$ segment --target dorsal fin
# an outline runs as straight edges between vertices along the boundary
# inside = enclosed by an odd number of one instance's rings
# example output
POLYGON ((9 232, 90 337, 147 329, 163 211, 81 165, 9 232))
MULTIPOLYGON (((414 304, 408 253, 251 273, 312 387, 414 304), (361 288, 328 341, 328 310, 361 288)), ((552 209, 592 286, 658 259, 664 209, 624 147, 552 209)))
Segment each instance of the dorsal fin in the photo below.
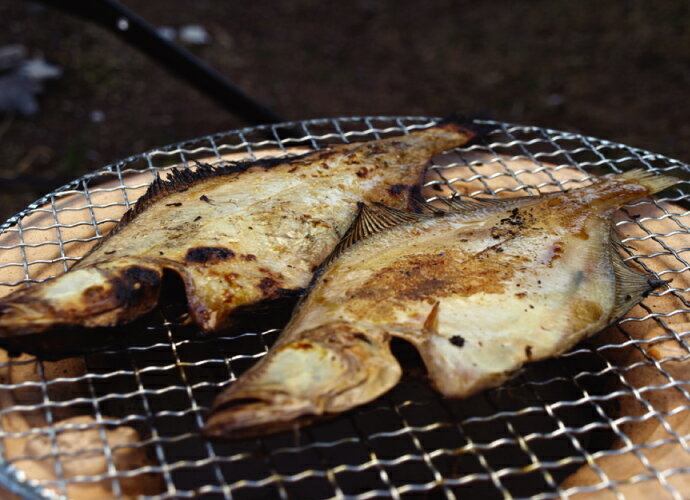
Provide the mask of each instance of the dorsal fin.
POLYGON ((338 257, 344 251, 356 243, 373 235, 385 230, 405 223, 430 217, 429 215, 406 212, 378 203, 371 205, 359 202, 357 213, 353 222, 340 241, 328 257, 322 263, 321 267, 325 267, 338 257))
POLYGON ((417 202, 419 206, 436 215, 450 214, 474 216, 487 214, 493 212, 529 204, 550 194, 540 196, 529 196, 505 198, 463 198, 456 196, 449 198, 438 198, 439 201, 445 204, 447 208, 443 209, 423 200, 417 202))
POLYGON ((183 191, 200 181, 214 177, 227 176, 243 172, 252 167, 260 167, 268 169, 284 164, 297 163, 315 152, 308 153, 278 158, 266 158, 248 161, 224 162, 218 165, 196 162, 196 169, 182 168, 172 168, 165 180, 158 174, 145 193, 138 199, 136 204, 125 213, 117 224, 91 251, 95 250, 111 237, 116 234, 137 216, 150 207, 158 200, 173 193, 183 191))

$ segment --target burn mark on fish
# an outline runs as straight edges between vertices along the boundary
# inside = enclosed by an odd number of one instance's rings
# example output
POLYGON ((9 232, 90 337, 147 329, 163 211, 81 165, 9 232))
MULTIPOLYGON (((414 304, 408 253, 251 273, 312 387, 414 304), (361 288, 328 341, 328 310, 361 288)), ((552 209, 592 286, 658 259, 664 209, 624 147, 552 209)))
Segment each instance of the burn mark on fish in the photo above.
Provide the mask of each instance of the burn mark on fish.
POLYGON ((254 261, 256 260, 256 256, 253 254, 243 254, 239 257, 243 260, 248 262, 250 261, 254 261))
POLYGON ((409 189, 409 186, 404 184, 396 184, 392 186, 387 190, 393 195, 396 196, 400 194, 406 190, 409 189))
POLYGON ((293 348, 296 349, 305 350, 309 350, 313 348, 313 345, 307 342, 300 342, 292 345, 293 348))
POLYGON ((235 281, 239 276, 239 274, 233 272, 229 272, 222 275, 224 280, 230 285, 234 285, 235 281))
POLYGON ((180 202, 175 202, 171 203, 165 204, 165 206, 172 207, 177 207, 182 206, 182 203, 180 202))
POLYGON ((518 208, 514 208, 509 216, 500 220, 500 224, 507 224, 515 226, 520 226, 524 223, 524 219, 520 213, 518 208))
POLYGON ((138 303, 146 293, 157 288, 160 284, 160 278, 159 273, 154 270, 140 266, 132 266, 123 270, 120 275, 110 280, 113 287, 114 295, 119 304, 138 303))
POLYGON ((364 154, 365 157, 370 157, 381 154, 385 153, 385 149, 379 144, 367 144, 366 147, 368 149, 364 154))
POLYGON ((212 200, 208 198, 208 196, 204 194, 202 194, 199 199, 201 201, 211 204, 212 202, 212 200))
POLYGON ((202 218, 202 216, 197 216, 194 220, 194 222, 196 222, 202 218))
POLYGON ((586 226, 584 223, 580 222, 579 227, 573 228, 570 230, 571 234, 576 237, 583 240, 588 240, 589 238, 589 234, 586 226), (574 230, 574 229, 578 229, 579 230, 574 230))
POLYGON ((358 171, 357 169, 356 175, 361 178, 366 178, 369 172, 368 168, 363 166, 358 171))
POLYGON ((516 232, 510 229, 495 227, 497 226, 493 226, 490 230, 490 234, 493 239, 510 238, 515 238, 516 232))
POLYGON ((95 285, 85 289, 82 295, 91 302, 96 300, 105 290, 103 286, 99 285, 95 285))
POLYGON ((353 335, 354 337, 355 338, 366 343, 370 345, 372 344, 371 340, 364 334, 360 332, 358 332, 353 335))
POLYGON ((458 335, 455 335, 449 338, 450 343, 459 348, 462 348, 465 344, 465 340, 462 336, 458 335))
POLYGON ((446 255, 432 254, 416 254, 405 257, 375 273, 360 286, 346 292, 346 298, 354 299, 350 307, 361 307, 372 308, 371 299, 375 301, 374 310, 380 314, 386 315, 385 311, 392 310, 398 301, 416 300, 425 301, 432 297, 436 300, 440 297, 455 295, 460 296, 469 296, 480 292, 490 294, 503 292, 506 282, 515 274, 516 264, 521 259, 504 253, 489 259, 456 251, 452 252, 446 251, 446 255), (389 299, 383 302, 378 299, 385 296, 389 299))
POLYGON ((271 277, 264 277, 257 286, 261 291, 264 296, 268 296, 274 294, 275 291, 279 289, 280 282, 271 277))
POLYGON ((528 359, 531 359, 532 357, 532 352, 533 346, 529 345, 528 345, 526 346, 525 347, 525 354, 528 359))
POLYGON ((227 260, 231 258, 235 257, 235 253, 229 249, 221 247, 196 247, 188 250, 185 256, 185 261, 195 263, 205 264, 208 263, 215 263, 227 260))
POLYGON ((563 251, 563 249, 560 242, 556 242, 556 243, 550 246, 545 256, 542 260, 542 263, 547 265, 548 267, 552 267, 554 261, 560 258, 563 251))
POLYGON ((117 251, 113 250, 108 250, 110 251, 105 251, 104 254, 107 255, 111 255, 115 253, 117 251))

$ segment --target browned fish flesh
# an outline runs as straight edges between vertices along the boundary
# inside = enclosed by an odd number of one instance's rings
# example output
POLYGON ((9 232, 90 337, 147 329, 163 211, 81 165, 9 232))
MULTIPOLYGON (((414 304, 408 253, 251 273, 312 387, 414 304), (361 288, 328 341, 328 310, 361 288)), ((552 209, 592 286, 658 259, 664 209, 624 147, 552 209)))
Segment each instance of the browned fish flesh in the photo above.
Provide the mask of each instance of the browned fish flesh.
POLYGON ((330 258, 283 333, 266 356, 217 397, 204 431, 210 436, 235 438, 268 433, 302 425, 325 415, 339 413, 368 402, 394 387, 401 375, 401 367, 389 349, 392 336, 406 340, 419 351, 434 387, 446 397, 462 398, 504 382, 525 363, 559 355, 584 338, 603 329, 664 282, 634 271, 620 257, 611 217, 620 206, 655 193, 678 181, 672 178, 633 170, 625 174, 597 179, 592 185, 564 193, 498 200, 450 200, 448 210, 433 209, 429 214, 412 214, 382 206, 363 206, 352 228, 330 258))
POLYGON ((229 326, 235 313, 298 293, 308 284, 316 267, 333 249, 355 216, 358 201, 379 202, 401 208, 407 208, 432 156, 463 145, 476 136, 470 122, 451 119, 405 135, 367 142, 337 145, 301 156, 171 171, 167 180, 158 179, 104 240, 64 275, 0 299, 0 344, 23 351, 41 348, 40 342, 16 339, 60 327, 98 327, 125 324, 151 310, 158 302, 163 271, 175 273, 183 279, 190 318, 206 333, 229 326))

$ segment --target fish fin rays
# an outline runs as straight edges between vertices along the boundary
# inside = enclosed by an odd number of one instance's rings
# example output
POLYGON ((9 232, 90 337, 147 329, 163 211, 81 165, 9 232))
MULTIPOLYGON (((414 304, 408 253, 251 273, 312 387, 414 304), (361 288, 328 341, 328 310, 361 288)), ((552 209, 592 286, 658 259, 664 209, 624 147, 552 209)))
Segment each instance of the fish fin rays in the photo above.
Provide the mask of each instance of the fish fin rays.
POLYGON ((649 194, 654 194, 674 185, 681 181, 681 179, 666 175, 658 175, 653 172, 641 169, 635 169, 622 173, 617 177, 626 181, 636 183, 646 188, 649 192, 649 194))
POLYGON ((444 204, 446 208, 440 208, 429 202, 422 200, 417 202, 419 206, 435 215, 452 214, 484 215, 491 212, 498 211, 531 203, 541 198, 535 196, 515 197, 502 199, 498 198, 463 198, 455 196, 450 198, 439 198, 438 201, 444 204))
POLYGON ((621 317, 625 314, 652 291, 666 283, 664 280, 656 279, 651 275, 638 273, 628 266, 616 250, 616 243, 612 241, 611 246, 611 260, 616 281, 615 304, 612 314, 612 318, 616 319, 621 317))
POLYGON ((379 203, 373 205, 369 205, 359 202, 358 209, 355 219, 338 244, 322 264, 323 267, 327 266, 346 250, 356 243, 382 231, 405 223, 429 217, 428 215, 407 212, 389 207, 379 203))
POLYGON ((497 211, 512 207, 520 206, 534 202, 539 197, 519 197, 507 199, 467 199, 453 198, 440 200, 448 207, 444 210, 422 199, 415 200, 417 206, 426 211, 426 213, 409 212, 387 206, 377 202, 370 204, 358 202, 358 210, 353 222, 338 244, 324 261, 320 267, 324 268, 336 259, 346 250, 358 242, 393 227, 412 222, 450 214, 483 215, 491 211, 497 211))

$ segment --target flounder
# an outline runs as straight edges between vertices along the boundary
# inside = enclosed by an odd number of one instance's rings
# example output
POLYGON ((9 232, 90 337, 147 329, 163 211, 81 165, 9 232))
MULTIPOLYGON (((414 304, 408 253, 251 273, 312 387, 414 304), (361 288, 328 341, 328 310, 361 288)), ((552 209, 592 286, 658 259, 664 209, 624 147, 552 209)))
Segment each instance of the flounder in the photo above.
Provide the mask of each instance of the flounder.
POLYGON ((303 292, 321 261, 331 252, 351 223, 360 201, 380 202, 401 208, 407 208, 432 156, 464 144, 477 136, 471 122, 449 119, 434 126, 401 136, 366 142, 338 145, 297 157, 201 167, 195 170, 173 170, 168 180, 156 179, 138 202, 103 241, 63 276, 17 292, 0 300, 0 344, 15 350, 48 351, 46 342, 24 337, 58 327, 101 327, 127 323, 151 310, 158 303, 163 272, 170 271, 182 277, 191 319, 206 333, 229 326, 235 314, 303 292))
POLYGON ((362 205, 355 223, 327 261, 294 316, 268 354, 217 397, 204 431, 210 436, 235 438, 269 433, 302 425, 325 415, 339 413, 368 402, 392 388, 401 378, 401 367, 389 349, 392 336, 406 340, 419 351, 433 386, 445 397, 462 398, 504 382, 525 363, 556 356, 620 318, 652 290, 665 282, 633 270, 621 259, 611 216, 618 207, 672 186, 678 180, 637 170, 595 180, 591 185, 563 193, 498 200, 450 200, 448 211, 430 207, 429 214, 413 214, 380 205, 362 205))

